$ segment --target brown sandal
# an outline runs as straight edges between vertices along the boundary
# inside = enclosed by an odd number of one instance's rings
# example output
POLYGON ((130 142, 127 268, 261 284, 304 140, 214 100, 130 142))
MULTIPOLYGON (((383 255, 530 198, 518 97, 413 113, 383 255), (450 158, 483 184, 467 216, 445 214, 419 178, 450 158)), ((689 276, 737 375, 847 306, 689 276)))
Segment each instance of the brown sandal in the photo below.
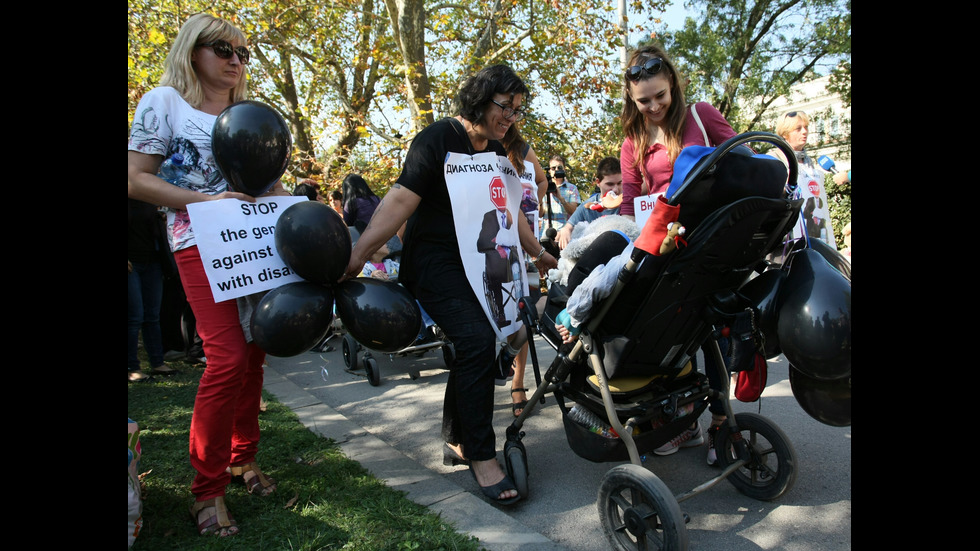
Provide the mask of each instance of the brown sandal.
POLYGON ((221 537, 236 535, 239 531, 237 524, 226 507, 223 495, 209 500, 203 501, 197 501, 190 507, 190 514, 196 523, 200 535, 217 535, 221 537), (208 515, 204 520, 200 520, 199 513, 207 508, 212 508, 214 512, 208 515))
POLYGON ((271 494, 276 490, 277 486, 275 479, 267 476, 260 470, 254 462, 239 466, 232 466, 228 468, 233 477, 241 477, 245 484, 249 494, 256 493, 261 496, 267 496, 271 494), (246 475, 251 472, 251 476, 246 475))

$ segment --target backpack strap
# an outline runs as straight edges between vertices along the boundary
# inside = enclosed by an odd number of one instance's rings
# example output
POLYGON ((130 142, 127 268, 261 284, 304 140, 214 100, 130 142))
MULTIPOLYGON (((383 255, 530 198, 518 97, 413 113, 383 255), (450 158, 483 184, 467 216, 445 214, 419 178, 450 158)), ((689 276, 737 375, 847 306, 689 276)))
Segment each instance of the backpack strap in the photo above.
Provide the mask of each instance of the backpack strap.
POLYGON ((701 131, 703 136, 704 141, 706 146, 710 147, 714 146, 711 143, 705 128, 696 110, 695 105, 693 102, 690 106, 690 110, 692 114, 694 119, 701 131))

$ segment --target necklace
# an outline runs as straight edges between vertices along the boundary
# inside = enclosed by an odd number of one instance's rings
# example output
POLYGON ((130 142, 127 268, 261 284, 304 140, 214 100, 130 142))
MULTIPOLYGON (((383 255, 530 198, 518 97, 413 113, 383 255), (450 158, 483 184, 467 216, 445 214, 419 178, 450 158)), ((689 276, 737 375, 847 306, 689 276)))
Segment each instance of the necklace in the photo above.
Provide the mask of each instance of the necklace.
POLYGON ((658 143, 666 147, 666 133, 661 127, 654 125, 650 132, 650 142, 652 146, 658 143))

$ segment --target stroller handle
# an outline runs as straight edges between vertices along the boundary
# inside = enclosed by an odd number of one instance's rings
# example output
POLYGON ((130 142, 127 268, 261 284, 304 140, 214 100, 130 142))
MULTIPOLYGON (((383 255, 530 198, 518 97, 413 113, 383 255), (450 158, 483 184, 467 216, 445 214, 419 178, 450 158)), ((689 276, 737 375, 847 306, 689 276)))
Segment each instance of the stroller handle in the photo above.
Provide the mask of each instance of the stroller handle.
POLYGON ((689 172, 682 184, 667 202, 671 205, 677 205, 684 192, 690 184, 701 177, 702 173, 711 170, 722 157, 737 147, 750 142, 768 142, 776 146, 787 158, 789 167, 788 182, 797 182, 798 168, 794 151, 784 139, 773 133, 758 131, 739 134, 730 138, 718 146, 695 167, 689 172))

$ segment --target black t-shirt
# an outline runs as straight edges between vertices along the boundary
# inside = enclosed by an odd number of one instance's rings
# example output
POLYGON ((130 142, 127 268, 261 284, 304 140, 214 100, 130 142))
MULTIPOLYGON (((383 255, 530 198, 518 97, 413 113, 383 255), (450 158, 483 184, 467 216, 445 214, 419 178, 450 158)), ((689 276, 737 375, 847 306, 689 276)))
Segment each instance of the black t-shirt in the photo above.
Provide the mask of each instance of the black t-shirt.
MULTIPOLYGON (((397 182, 421 197, 419 206, 407 222, 399 281, 415 294, 419 287, 442 294, 458 294, 472 291, 467 280, 459 252, 451 203, 445 178, 444 165, 449 152, 472 154, 492 151, 506 157, 506 152, 500 141, 490 140, 486 148, 476 152, 467 137, 464 126, 453 118, 444 118, 426 127, 414 138, 407 154, 403 170, 397 182)), ((473 224, 481 224, 482 220, 472 220, 473 224)))

